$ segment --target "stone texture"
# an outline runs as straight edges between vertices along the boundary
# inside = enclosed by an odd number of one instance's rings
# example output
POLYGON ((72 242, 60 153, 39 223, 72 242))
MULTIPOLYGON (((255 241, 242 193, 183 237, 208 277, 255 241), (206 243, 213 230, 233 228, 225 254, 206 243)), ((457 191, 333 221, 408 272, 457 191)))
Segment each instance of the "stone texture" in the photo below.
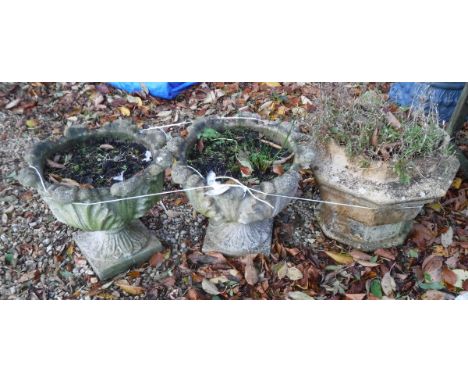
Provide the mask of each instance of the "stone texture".
MULTIPOLYGON (((232 188, 224 193, 216 196, 206 196, 206 189, 187 191, 186 193, 195 210, 210 218, 203 246, 203 251, 218 251, 230 256, 239 256, 252 253, 270 254, 273 218, 289 203, 290 199, 273 196, 258 194, 255 196, 273 205, 273 209, 264 203, 256 199, 239 188, 232 188)), ((279 123, 250 119, 259 117, 251 114, 244 114, 235 119, 225 119, 213 117, 198 119, 189 128, 189 133, 186 139, 177 138, 168 143, 168 149, 174 154, 177 159, 172 168, 172 180, 184 188, 206 186, 205 181, 192 169, 186 166, 186 154, 190 147, 196 142, 198 134, 207 127, 219 130, 240 127, 261 132, 270 140, 279 144, 286 142, 287 147, 295 154, 293 164, 288 171, 270 181, 261 183, 255 188, 265 193, 291 196, 295 195, 300 177, 299 169, 309 165, 313 159, 313 154, 308 136, 298 133, 293 126, 287 123, 279 123)))
POLYGON ((141 264, 146 261, 155 253, 160 251, 164 248, 161 243, 140 221, 136 220, 119 230, 115 231, 102 231, 80 232, 75 235, 75 241, 97 275, 102 280, 107 279, 120 273, 125 271, 132 266, 141 264))
POLYGON ((18 178, 23 185, 35 188, 58 220, 66 224, 84 231, 76 236, 77 243, 100 278, 107 278, 121 272, 131 265, 144 261, 161 248, 159 241, 152 237, 143 225, 134 221, 145 214, 159 199, 158 197, 139 198, 108 203, 94 204, 78 204, 82 203, 90 203, 161 192, 163 186, 164 170, 172 164, 172 154, 163 148, 166 142, 164 134, 157 130, 143 132, 126 121, 116 121, 97 130, 90 130, 80 127, 72 127, 65 130, 65 136, 57 141, 42 141, 33 146, 26 156, 28 164, 36 167, 43 178, 43 166, 45 160, 55 152, 65 150, 76 142, 83 142, 93 137, 109 137, 141 143, 152 153, 153 162, 146 168, 130 178, 106 188, 82 189, 77 186, 52 184, 40 178, 33 168, 27 167, 21 171, 18 178))
POLYGON ((445 195, 458 169, 458 160, 453 156, 446 156, 436 153, 433 157, 420 159, 413 161, 411 171, 411 183, 407 185, 401 184, 391 167, 385 162, 373 161, 369 168, 360 168, 358 159, 350 160, 343 149, 331 141, 326 147, 315 141, 314 145, 317 156, 313 166, 315 176, 319 186, 322 200, 374 208, 368 209, 326 204, 322 204, 318 210, 318 221, 326 236, 359 249, 369 251, 379 248, 401 245, 410 231, 413 220, 421 210, 423 205, 445 195))

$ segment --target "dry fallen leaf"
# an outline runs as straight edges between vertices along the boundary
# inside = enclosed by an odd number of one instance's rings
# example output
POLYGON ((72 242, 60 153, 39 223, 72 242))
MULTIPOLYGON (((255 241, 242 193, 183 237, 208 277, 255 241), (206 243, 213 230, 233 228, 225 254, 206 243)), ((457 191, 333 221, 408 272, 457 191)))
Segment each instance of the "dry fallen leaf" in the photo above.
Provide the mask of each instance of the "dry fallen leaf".
POLYGON ((286 263, 285 262, 278 268, 277 273, 277 275, 279 279, 283 279, 287 275, 288 267, 286 263))
POLYGON ((158 252, 154 254, 150 257, 149 264, 151 267, 157 267, 164 261, 165 253, 161 252, 158 252))
POLYGON ((386 272, 382 278, 381 282, 381 286, 383 291, 386 296, 391 296, 394 294, 392 293, 396 291, 396 284, 394 279, 391 275, 390 272, 386 272))
POLYGON ((368 254, 358 250, 354 249, 350 252, 350 256, 352 257, 356 260, 362 260, 367 261, 371 260, 371 258, 373 257, 368 254))
POLYGON ((121 106, 120 108, 119 106, 120 113, 124 116, 130 116, 131 114, 130 110, 126 107, 125 106, 121 106))
POLYGON ((439 256, 435 255, 431 255, 426 258, 425 259, 422 264, 422 271, 427 274, 430 275, 432 282, 437 282, 441 281, 442 277, 442 273, 443 259, 439 256))
POLYGON ((354 262, 353 256, 352 258, 351 256, 344 254, 339 254, 334 252, 328 251, 324 251, 326 254, 338 263, 341 264, 350 264, 354 262))
POLYGON ((303 292, 299 291, 292 291, 288 293, 288 297, 293 300, 314 300, 314 298, 307 294, 303 292))
POLYGON ((454 179, 452 183, 451 187, 458 190, 461 186, 462 182, 462 178, 457 177, 457 178, 454 179))
POLYGON ((363 266, 368 267, 375 267, 380 265, 379 263, 375 262, 374 263, 369 261, 361 260, 356 260, 357 263, 363 266))
POLYGON ((444 248, 448 248, 451 244, 452 246, 453 238, 453 231, 452 227, 449 227, 447 231, 444 233, 442 233, 440 238, 441 240, 441 244, 442 244, 444 248))
POLYGON ((345 294, 346 299, 351 300, 363 300, 366 295, 367 294, 361 293, 359 294, 345 294))
POLYGON ((211 295, 216 295, 221 294, 215 284, 206 279, 203 279, 202 283, 202 287, 205 292, 211 295))
POLYGON ((258 274, 253 262, 253 256, 249 255, 248 254, 245 258, 245 267, 244 276, 246 280, 249 285, 255 285, 258 281, 258 274))
POLYGON ((49 159, 46 159, 46 162, 48 166, 52 168, 61 169, 65 168, 65 165, 55 162, 49 159))
POLYGON ((113 148, 115 147, 110 144, 102 144, 98 147, 105 150, 110 150, 115 149, 113 148))
POLYGON ((145 289, 141 287, 129 285, 129 283, 125 280, 120 280, 116 282, 115 285, 119 286, 123 291, 131 295, 139 295, 144 293, 145 291, 145 289))
POLYGON ((303 274, 302 273, 299 269, 295 267, 290 267, 292 268, 288 268, 287 272, 287 276, 290 280, 294 281, 299 280, 303 278, 303 274))
POLYGON ((421 294, 421 299, 426 300, 453 300, 454 296, 450 294, 441 291, 435 290, 427 290, 422 296, 421 294))
POLYGON ((395 257, 390 250, 382 248, 380 248, 374 251, 374 255, 386 258, 390 260, 395 260, 395 257))
POLYGON ((76 181, 72 179, 68 178, 62 178, 60 182, 60 183, 64 185, 76 187, 80 187, 82 185, 76 181))
POLYGON ((282 165, 278 164, 274 165, 273 164, 272 172, 276 174, 281 176, 282 175, 284 174, 284 169, 282 165))
POLYGON ((19 99, 15 99, 8 103, 5 107, 6 110, 11 109, 18 105, 21 100, 21 99, 17 98, 19 99))
POLYGON ((458 288, 462 288, 463 286, 463 282, 466 280, 468 280, 468 270, 458 269, 453 269, 453 271, 456 275, 457 276, 457 280, 454 286, 458 288))
POLYGON ((37 127, 38 123, 37 120, 33 119, 28 119, 26 122, 26 126, 29 128, 33 128, 37 127))
POLYGON ((263 83, 265 84, 269 87, 279 87, 282 85, 278 82, 267 82, 263 83))
POLYGON ((442 271, 442 278, 445 283, 453 286, 454 285, 456 284, 458 279, 457 275, 453 271, 448 268, 445 267, 442 271))

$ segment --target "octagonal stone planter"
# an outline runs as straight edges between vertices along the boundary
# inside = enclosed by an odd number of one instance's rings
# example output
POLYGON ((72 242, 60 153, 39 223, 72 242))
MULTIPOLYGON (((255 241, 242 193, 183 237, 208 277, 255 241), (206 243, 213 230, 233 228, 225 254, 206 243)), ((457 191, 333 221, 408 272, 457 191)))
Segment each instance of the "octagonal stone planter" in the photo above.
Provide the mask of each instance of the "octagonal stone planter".
MULTIPOLYGON (((211 196, 206 194, 207 189, 187 191, 186 193, 194 209, 210 219, 202 248, 203 252, 218 251, 231 256, 239 256, 255 253, 270 254, 273 222, 273 218, 289 203, 290 199, 256 193, 255 196, 270 203, 274 209, 256 199, 240 188, 231 188, 219 195, 211 196)), ((199 119, 188 128, 189 133, 186 139, 177 138, 169 142, 168 147, 177 159, 172 168, 172 178, 174 182, 185 188, 206 186, 206 182, 192 169, 186 166, 186 156, 190 148, 196 143, 198 134, 206 128, 212 128, 219 131, 232 128, 238 128, 249 129, 260 132, 269 140, 281 145, 285 142, 286 147, 294 154, 294 160, 291 168, 282 175, 275 178, 271 181, 262 182, 254 188, 266 193, 290 196, 295 196, 300 177, 298 169, 308 166, 314 157, 310 144, 310 137, 296 132, 290 124, 284 123, 274 123, 260 120, 254 115, 249 114, 228 119, 212 117, 199 119)))
POLYGON ((163 189, 164 170, 172 164, 172 155, 163 148, 166 142, 164 134, 158 130, 142 132, 128 122, 118 121, 96 130, 90 130, 80 127, 73 127, 66 129, 64 137, 57 141, 42 141, 33 146, 25 158, 28 164, 35 167, 41 175, 42 180, 33 168, 27 167, 20 172, 19 179, 23 185, 35 188, 58 220, 68 225, 83 230, 74 236, 78 246, 100 279, 106 279, 124 271, 131 266, 146 261, 153 253, 162 250, 161 242, 137 219, 146 213, 158 200, 157 196, 105 203, 100 202, 159 192, 163 189), (57 152, 65 150, 75 143, 84 142, 90 139, 108 137, 120 140, 141 143, 151 152, 153 160, 150 165, 130 178, 109 187, 89 189, 66 185, 51 183, 44 179, 43 169, 47 158, 57 152))
POLYGON ((369 207, 369 209, 327 204, 320 205, 317 215, 319 223, 325 235, 340 242, 365 251, 372 251, 376 249, 401 245, 404 241, 411 228, 413 220, 421 210, 423 205, 443 196, 450 186, 459 166, 458 160, 453 156, 444 156, 439 153, 429 158, 423 158, 413 161, 411 171, 412 179, 409 185, 402 184, 393 170, 386 162, 372 161, 369 168, 359 168, 359 159, 351 160, 346 154, 344 148, 332 141, 325 146, 316 143, 316 159, 313 170, 320 189, 321 198, 327 201, 369 207))

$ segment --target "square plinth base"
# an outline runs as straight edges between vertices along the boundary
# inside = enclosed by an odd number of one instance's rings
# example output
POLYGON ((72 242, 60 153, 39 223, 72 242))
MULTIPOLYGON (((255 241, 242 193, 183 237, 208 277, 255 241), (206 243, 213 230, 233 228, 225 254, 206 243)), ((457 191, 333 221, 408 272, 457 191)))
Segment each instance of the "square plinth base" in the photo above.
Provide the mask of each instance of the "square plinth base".
POLYGON ((135 221, 127 228, 118 233, 107 233, 106 231, 88 232, 80 232, 75 234, 74 238, 83 255, 84 255, 98 277, 102 280, 110 278, 127 270, 134 265, 138 265, 146 261, 155 253, 161 251, 163 247, 160 241, 139 221, 135 221), (123 249, 120 243, 123 234, 125 237, 125 244, 132 242, 129 248, 123 249), (139 249, 133 251, 131 247, 139 249))

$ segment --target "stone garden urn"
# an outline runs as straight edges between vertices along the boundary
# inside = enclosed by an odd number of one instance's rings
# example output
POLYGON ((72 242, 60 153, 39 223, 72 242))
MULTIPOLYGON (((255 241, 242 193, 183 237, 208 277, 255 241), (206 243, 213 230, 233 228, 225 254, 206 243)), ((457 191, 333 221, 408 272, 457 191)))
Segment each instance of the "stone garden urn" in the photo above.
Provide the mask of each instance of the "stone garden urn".
POLYGON ((316 156, 313 169, 320 190, 321 198, 326 201, 367 207, 363 208, 329 204, 320 205, 317 216, 321 227, 326 236, 361 250, 370 251, 380 248, 397 246, 403 243, 412 226, 412 221, 422 209, 423 205, 445 195, 457 171, 459 164, 457 158, 436 153, 431 157, 417 159, 412 162, 411 184, 402 184, 397 176, 387 162, 371 161, 370 167, 360 168, 359 158, 352 160, 346 155, 344 147, 337 145, 332 139, 327 145, 315 143, 316 156))
MULTIPOLYGON (((292 200, 285 198, 254 192, 255 198, 240 187, 229 189, 222 194, 211 196, 207 194, 208 189, 186 191, 189 200, 195 210, 209 218, 209 222, 202 249, 204 252, 217 251, 229 256, 239 256, 256 253, 270 254, 272 236, 273 218, 292 200), (261 201, 268 201, 273 208, 261 201)), ((307 166, 311 163, 313 156, 309 136, 296 132, 292 125, 285 123, 275 123, 261 120, 250 114, 246 116, 224 118, 218 117, 201 118, 195 121, 188 129, 189 133, 186 139, 177 138, 167 143, 176 160, 172 168, 172 180, 183 188, 203 187, 207 185, 206 181, 193 169, 187 166, 187 153, 197 140, 197 135, 206 128, 210 128, 220 131, 232 128, 250 129, 262 133, 266 138, 279 145, 285 145, 294 155, 293 164, 283 175, 275 177, 272 181, 264 181, 253 188, 265 193, 282 195, 291 197, 295 195, 300 178, 299 169, 307 166)))
POLYGON ((144 262, 153 254, 162 249, 161 243, 138 219, 159 200, 157 196, 110 202, 106 201, 160 192, 163 186, 164 172, 172 163, 172 155, 163 148, 166 142, 164 134, 160 130, 142 131, 126 122, 118 121, 96 130, 91 130, 80 127, 73 127, 66 129, 64 137, 57 141, 42 141, 33 146, 25 158, 28 164, 35 167, 37 171, 30 167, 24 168, 19 175, 19 180, 23 185, 35 188, 58 220, 81 231, 74 236, 78 246, 100 279, 106 279, 124 271, 133 265, 144 262), (140 143, 152 154, 152 162, 143 170, 128 179, 108 187, 90 188, 50 183, 44 178, 44 166, 47 158, 57 152, 62 152, 76 143, 85 142, 91 139, 108 137, 116 140, 140 143))

